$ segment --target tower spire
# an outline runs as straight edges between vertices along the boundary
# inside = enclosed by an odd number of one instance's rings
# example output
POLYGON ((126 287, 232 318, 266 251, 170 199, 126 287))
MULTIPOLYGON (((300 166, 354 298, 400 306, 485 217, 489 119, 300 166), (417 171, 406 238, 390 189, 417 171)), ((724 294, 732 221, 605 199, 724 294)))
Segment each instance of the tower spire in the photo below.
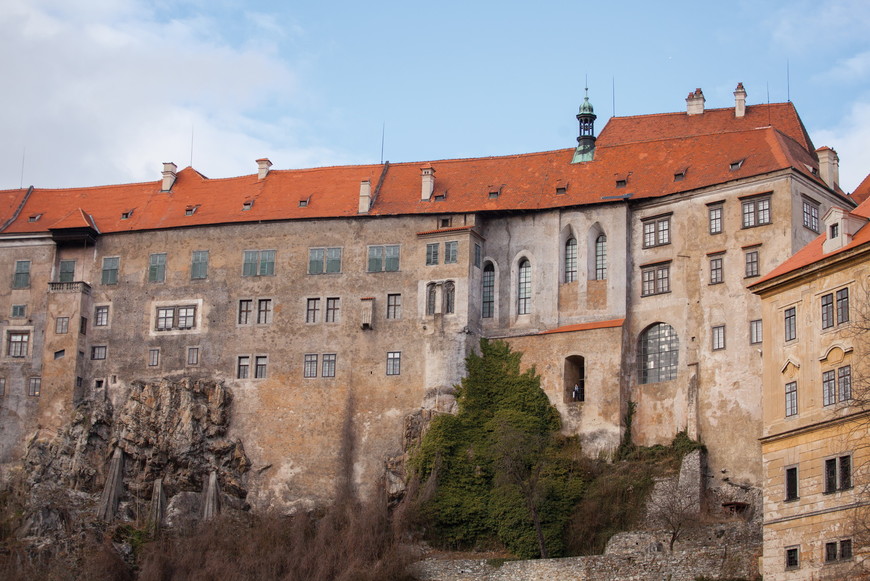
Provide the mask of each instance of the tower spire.
POLYGON ((594 134, 594 122, 597 117, 594 113, 594 109, 589 100, 588 93, 588 82, 586 83, 584 100, 580 107, 576 117, 579 123, 579 135, 577 139, 578 144, 571 163, 577 163, 591 161, 594 159, 595 142, 596 138, 594 134))

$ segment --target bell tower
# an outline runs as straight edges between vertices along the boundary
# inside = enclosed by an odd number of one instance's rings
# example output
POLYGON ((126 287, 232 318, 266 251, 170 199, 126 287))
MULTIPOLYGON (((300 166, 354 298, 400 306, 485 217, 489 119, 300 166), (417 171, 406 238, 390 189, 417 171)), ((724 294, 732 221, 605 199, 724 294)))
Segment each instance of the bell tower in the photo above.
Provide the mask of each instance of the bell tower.
POLYGON ((576 117, 579 123, 579 135, 577 139, 578 144, 571 163, 576 163, 592 161, 594 157, 595 145, 596 138, 594 134, 594 122, 597 117, 594 113, 593 107, 589 101, 588 94, 588 87, 585 87, 586 94, 576 117))

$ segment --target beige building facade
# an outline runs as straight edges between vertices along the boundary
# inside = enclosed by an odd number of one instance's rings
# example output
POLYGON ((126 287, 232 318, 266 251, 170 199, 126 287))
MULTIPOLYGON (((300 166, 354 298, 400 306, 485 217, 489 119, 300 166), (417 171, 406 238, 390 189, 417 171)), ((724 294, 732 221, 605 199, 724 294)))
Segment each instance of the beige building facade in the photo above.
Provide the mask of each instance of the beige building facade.
MULTIPOLYGON (((838 187, 834 150, 814 148, 792 104, 747 105, 741 84, 733 108, 705 110, 701 91, 690 94, 685 112, 611 119, 597 139, 586 133, 577 149, 488 158, 275 171, 268 160, 259 160, 256 175, 211 180, 192 169, 166 164, 158 182, 62 190, 29 189, 0 192, 8 211, 0 217, 0 272, 9 272, 10 284, 0 287, 2 326, 0 455, 7 464, 19 457, 31 436, 46 440, 63 427, 79 402, 102 397, 121 407, 139 380, 205 377, 223 382, 234 393, 231 435, 242 441, 251 460, 247 500, 253 507, 291 509, 329 499, 338 468, 342 429, 348 419, 356 438, 354 478, 365 489, 384 474, 384 465, 403 454, 408 417, 454 410, 453 388, 464 374, 464 359, 482 337, 506 339, 535 366, 568 434, 578 434, 588 456, 608 457, 619 443, 629 401, 638 404, 632 437, 639 444, 667 443, 682 429, 709 446, 711 487, 721 503, 755 504, 763 475, 758 438, 762 437, 760 300, 745 287, 817 236, 820 218, 831 208, 854 206, 838 187)), ((591 128, 592 110, 587 101, 577 118, 591 128)))

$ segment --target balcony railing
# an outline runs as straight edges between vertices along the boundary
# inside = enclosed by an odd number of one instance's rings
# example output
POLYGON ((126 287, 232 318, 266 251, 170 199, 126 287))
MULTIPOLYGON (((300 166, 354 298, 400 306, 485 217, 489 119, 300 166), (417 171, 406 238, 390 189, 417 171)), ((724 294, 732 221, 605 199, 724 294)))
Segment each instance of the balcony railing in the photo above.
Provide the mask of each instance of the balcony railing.
POLYGON ((89 284, 83 281, 72 281, 68 282, 49 282, 49 293, 82 293, 90 296, 91 288, 89 284))

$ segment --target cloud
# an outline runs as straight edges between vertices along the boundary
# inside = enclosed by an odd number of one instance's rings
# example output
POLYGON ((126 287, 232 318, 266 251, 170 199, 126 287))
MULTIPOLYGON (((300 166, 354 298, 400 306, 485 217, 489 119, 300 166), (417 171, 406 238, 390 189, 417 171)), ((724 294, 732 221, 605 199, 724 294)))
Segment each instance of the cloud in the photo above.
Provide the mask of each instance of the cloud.
POLYGON ((835 64, 833 68, 819 76, 824 80, 828 80, 843 83, 866 83, 867 78, 870 73, 870 51, 866 51, 844 59, 835 64))
POLYGON ((843 190, 850 192, 854 190, 870 171, 870 149, 867 145, 870 141, 870 101, 861 101, 853 104, 840 123, 834 128, 813 131, 814 141, 817 146, 828 145, 836 149, 840 160, 840 183, 843 190))
POLYGON ((260 13, 253 18, 259 35, 255 42, 233 44, 221 34, 221 22, 199 14, 158 15, 147 2, 136 0, 84 0, 73 3, 45 0, 5 0, 9 3, 0 14, 0 53, 16 57, 0 59, 0 76, 5 79, 4 105, 0 111, 0 188, 19 187, 23 165, 23 186, 59 187, 156 180, 163 160, 186 166, 190 159, 191 129, 194 137, 194 160, 205 160, 204 174, 216 177, 254 172, 256 156, 270 155, 279 168, 288 163, 320 164, 338 157, 328 149, 302 147, 291 138, 299 132, 301 121, 286 117, 267 124, 256 120, 266 110, 292 110, 294 102, 308 102, 296 72, 262 46, 281 31, 267 13, 260 13))

